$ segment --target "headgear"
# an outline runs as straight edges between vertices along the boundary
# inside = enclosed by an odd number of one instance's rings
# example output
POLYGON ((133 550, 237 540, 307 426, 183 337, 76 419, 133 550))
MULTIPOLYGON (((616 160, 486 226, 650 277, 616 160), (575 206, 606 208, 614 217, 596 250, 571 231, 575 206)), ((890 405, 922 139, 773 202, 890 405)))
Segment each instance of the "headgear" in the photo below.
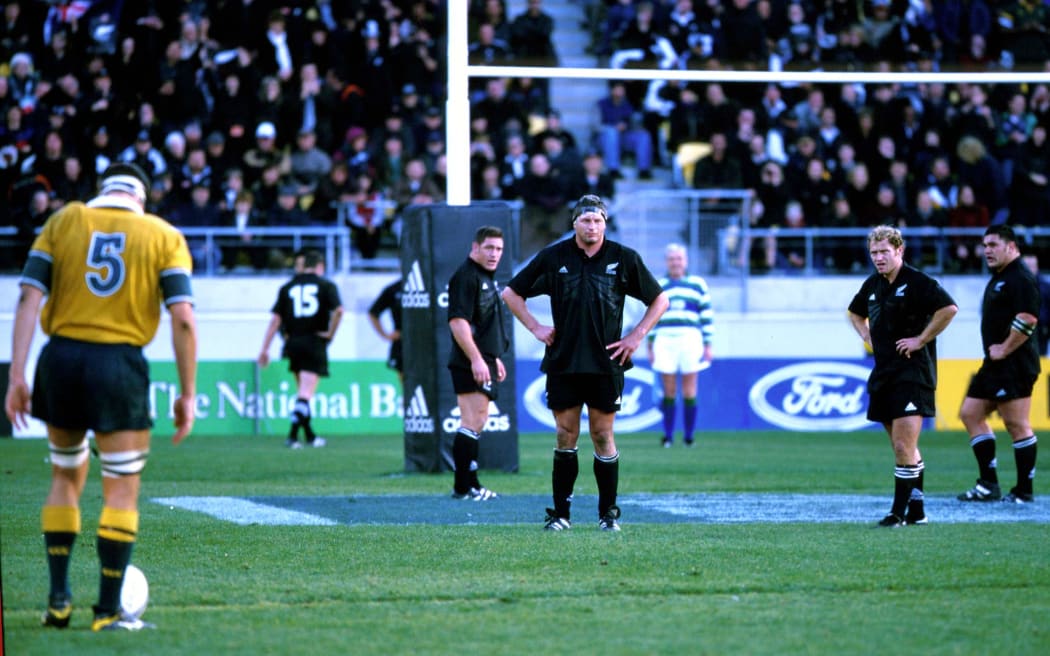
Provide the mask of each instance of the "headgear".
POLYGON ((104 195, 113 191, 123 192, 135 196, 141 203, 145 204, 150 186, 149 180, 145 173, 138 165, 128 162, 118 162, 109 166, 102 175, 100 179, 100 193, 104 195))
POLYGON ((605 221, 608 217, 606 205, 599 196, 592 194, 588 194, 583 196, 579 199, 574 207, 572 214, 572 223, 575 224, 576 220, 582 215, 588 213, 599 213, 605 221))

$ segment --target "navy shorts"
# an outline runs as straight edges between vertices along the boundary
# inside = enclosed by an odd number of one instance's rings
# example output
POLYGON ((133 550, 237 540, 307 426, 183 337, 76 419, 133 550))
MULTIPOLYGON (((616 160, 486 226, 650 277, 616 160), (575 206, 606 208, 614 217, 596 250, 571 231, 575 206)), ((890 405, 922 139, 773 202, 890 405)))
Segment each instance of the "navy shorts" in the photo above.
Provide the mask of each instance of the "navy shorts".
POLYGON ((971 379, 967 392, 968 397, 996 402, 1003 402, 1018 399, 1031 397, 1037 377, 1037 375, 1017 374, 1009 367, 998 362, 990 364, 985 362, 971 379))
POLYGON ((52 336, 39 355, 33 386, 32 415, 54 427, 72 430, 92 430, 98 434, 126 430, 144 430, 153 427, 149 404, 149 367, 140 347, 123 344, 99 344, 52 336))
POLYGON ((935 391, 926 387, 912 384, 903 383, 883 386, 880 390, 869 393, 869 405, 866 417, 871 421, 881 423, 889 423, 898 418, 909 416, 934 417, 936 413, 935 406, 935 391))
POLYGON ((620 374, 570 374, 548 375, 546 384, 547 406, 552 410, 563 410, 585 405, 589 408, 609 413, 620 411, 621 398, 624 386, 624 375, 620 374))
POLYGON ((304 335, 287 338, 283 350, 283 354, 289 361, 289 370, 296 374, 302 371, 310 372, 326 378, 329 374, 327 348, 328 344, 326 340, 316 335, 304 335))
POLYGON ((454 392, 458 395, 478 392, 484 394, 491 400, 497 400, 499 386, 497 374, 497 368, 494 361, 488 362, 491 382, 489 386, 485 387, 478 385, 473 376, 472 370, 459 367, 449 366, 454 392))

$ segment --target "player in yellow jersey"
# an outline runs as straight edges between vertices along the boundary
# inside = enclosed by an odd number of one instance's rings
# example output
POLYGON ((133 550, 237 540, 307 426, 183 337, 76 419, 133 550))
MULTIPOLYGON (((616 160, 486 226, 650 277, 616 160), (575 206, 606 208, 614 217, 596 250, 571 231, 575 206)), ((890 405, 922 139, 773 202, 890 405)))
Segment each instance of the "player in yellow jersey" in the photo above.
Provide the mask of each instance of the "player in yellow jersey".
POLYGON ((33 243, 21 278, 21 292, 14 319, 12 356, 5 410, 14 427, 24 427, 29 414, 46 422, 52 468, 51 485, 41 516, 50 575, 49 603, 42 624, 60 628, 68 626, 73 605, 67 575, 71 551, 81 527, 79 502, 89 470, 87 430, 93 431, 102 471, 103 504, 97 534, 100 580, 98 604, 94 606, 93 630, 134 630, 152 625, 120 614, 120 591, 138 531, 138 499, 142 472, 149 453, 151 421, 148 399, 149 375, 142 348, 156 336, 162 302, 168 308, 181 394, 174 403, 175 445, 192 431, 195 390, 197 334, 190 284, 191 259, 184 236, 162 219, 143 212, 149 181, 140 168, 130 164, 114 164, 101 176, 99 196, 86 203, 72 201, 51 216, 33 243), (38 317, 49 340, 41 349, 31 391, 24 372, 38 317))

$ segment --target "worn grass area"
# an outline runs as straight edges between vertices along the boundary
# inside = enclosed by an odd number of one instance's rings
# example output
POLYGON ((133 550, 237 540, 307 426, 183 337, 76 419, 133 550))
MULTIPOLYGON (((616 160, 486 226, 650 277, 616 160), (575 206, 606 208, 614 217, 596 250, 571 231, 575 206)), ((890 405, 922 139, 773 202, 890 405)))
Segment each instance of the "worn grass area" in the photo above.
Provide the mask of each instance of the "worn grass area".
MULTIPOLYGON (((143 502, 141 536, 133 559, 148 575, 152 590, 148 617, 159 629, 138 635, 94 635, 87 629, 97 576, 92 537, 100 499, 96 467, 84 498, 85 529, 75 551, 72 578, 78 608, 70 631, 44 631, 36 625, 47 588, 38 516, 48 477, 43 442, 0 440, 0 549, 6 654, 108 654, 134 649, 146 654, 439 654, 880 653, 968 654, 1045 652, 1050 646, 1050 631, 1043 616, 1050 602, 1050 565, 1045 556, 1046 524, 942 524, 888 531, 858 523, 646 524, 625 522, 622 534, 601 534, 588 523, 566 534, 547 534, 536 525, 486 526, 239 526, 199 514, 143 502)), ((647 492, 777 492, 887 494, 892 490, 892 457, 884 436, 874 432, 842 435, 766 433, 705 434, 698 448, 661 450, 654 435, 623 436, 622 489, 623 494, 647 492)), ((157 439, 144 484, 144 497, 391 494, 447 495, 452 475, 403 475, 400 437, 332 437, 326 449, 289 452, 276 439, 194 438, 176 449, 157 439)), ((964 435, 929 433, 923 437, 928 493, 958 492, 972 483, 974 466, 964 435)), ((520 473, 483 472, 485 484, 505 494, 545 494, 549 489, 551 436, 522 436, 520 473)), ((589 467, 581 467, 578 494, 595 493, 589 467)), ((1000 456, 1004 480, 1014 475, 1008 453, 1000 456)))

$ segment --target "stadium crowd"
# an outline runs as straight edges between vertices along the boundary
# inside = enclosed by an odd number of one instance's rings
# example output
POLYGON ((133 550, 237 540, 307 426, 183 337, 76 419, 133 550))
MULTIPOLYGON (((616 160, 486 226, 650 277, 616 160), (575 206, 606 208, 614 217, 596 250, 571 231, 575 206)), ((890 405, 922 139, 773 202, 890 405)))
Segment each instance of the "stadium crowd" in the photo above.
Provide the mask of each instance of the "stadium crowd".
MULTIPOLYGON (((197 264, 264 269, 287 264, 253 234, 254 228, 349 225, 363 258, 397 243, 399 214, 408 205, 442 200, 445 188, 445 0, 199 0, 126 2, 121 0, 8 0, 0 20, 0 174, 4 221, 18 232, 0 267, 18 268, 32 233, 62 203, 92 196, 96 176, 112 161, 136 161, 153 179, 149 209, 180 227, 222 226, 239 233, 217 253, 191 242, 197 264)), ((586 135, 566 130, 546 80, 519 78, 470 81, 473 197, 521 201, 524 255, 562 233, 567 203, 590 192, 611 200, 627 170, 620 158, 634 162, 640 180, 672 167, 682 146, 702 144, 705 154, 678 184, 699 188, 745 188, 754 192, 752 225, 862 227, 873 225, 976 227, 1003 220, 1022 226, 1043 225, 1050 202, 1050 89, 1047 85, 913 84, 865 85, 614 83, 593 108, 594 122, 586 135)), ((581 25, 597 65, 638 67, 889 70, 1046 70, 1050 55, 1050 9, 1026 0, 580 0, 581 25)), ((511 16, 506 0, 470 0, 470 62, 557 66, 553 19, 536 0, 511 16)), ((979 237, 915 244, 913 257, 944 249, 950 272, 980 269, 979 237)), ((803 256, 786 240, 754 245, 755 270, 805 267, 803 256)), ((828 241, 817 268, 850 271, 866 265, 864 252, 828 241)))

